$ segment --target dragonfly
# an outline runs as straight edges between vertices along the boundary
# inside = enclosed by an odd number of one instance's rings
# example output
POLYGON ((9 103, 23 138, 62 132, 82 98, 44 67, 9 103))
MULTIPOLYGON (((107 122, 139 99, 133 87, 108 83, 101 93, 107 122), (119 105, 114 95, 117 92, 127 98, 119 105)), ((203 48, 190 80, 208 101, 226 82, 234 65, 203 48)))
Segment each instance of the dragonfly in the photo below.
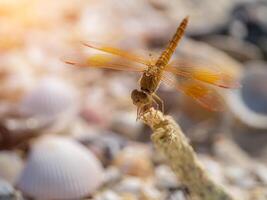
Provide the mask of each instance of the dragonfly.
POLYGON ((139 81, 140 88, 132 90, 131 97, 133 104, 137 106, 137 119, 140 119, 150 108, 155 106, 157 110, 161 109, 164 113, 164 102, 156 93, 161 82, 162 82, 191 97, 197 101, 201 105, 210 110, 215 111, 223 110, 223 102, 221 97, 213 86, 224 88, 237 88, 241 86, 236 79, 217 67, 193 65, 191 63, 181 59, 175 59, 169 63, 170 60, 175 51, 178 44, 185 32, 189 19, 187 16, 181 22, 172 38, 165 49, 158 58, 155 60, 148 59, 128 51, 111 46, 101 44, 92 42, 86 43, 82 42, 84 46, 101 51, 107 54, 98 54, 83 57, 77 60, 65 60, 65 63, 81 67, 91 67, 102 68, 141 73, 141 77, 139 81), (117 60, 107 55, 108 54, 117 57, 117 60))

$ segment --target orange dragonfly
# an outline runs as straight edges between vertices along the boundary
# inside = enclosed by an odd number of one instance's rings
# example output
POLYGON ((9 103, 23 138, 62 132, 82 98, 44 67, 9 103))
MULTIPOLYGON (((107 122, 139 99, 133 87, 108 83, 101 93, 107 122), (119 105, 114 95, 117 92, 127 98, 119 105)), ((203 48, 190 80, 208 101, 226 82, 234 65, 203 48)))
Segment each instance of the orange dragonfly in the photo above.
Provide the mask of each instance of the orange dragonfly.
POLYGON ((107 53, 115 55, 118 59, 115 59, 104 54, 98 54, 82 58, 76 61, 71 60, 65 61, 66 63, 82 67, 88 67, 107 68, 117 70, 137 72, 143 73, 140 79, 140 89, 133 90, 131 96, 133 102, 137 107, 137 120, 155 104, 159 109, 159 102, 161 105, 161 110, 164 111, 164 105, 162 100, 156 94, 156 93, 161 81, 170 86, 174 86, 176 89, 193 98, 203 106, 211 110, 217 111, 222 110, 223 106, 222 99, 211 85, 212 85, 224 88, 238 88, 240 85, 235 79, 219 69, 205 66, 191 66, 185 61, 176 59, 168 65, 169 61, 185 31, 188 21, 188 16, 182 21, 168 45, 156 61, 152 61, 123 50, 108 46, 94 43, 83 43, 85 46, 107 53), (176 75, 176 78, 175 78, 171 75, 176 75))

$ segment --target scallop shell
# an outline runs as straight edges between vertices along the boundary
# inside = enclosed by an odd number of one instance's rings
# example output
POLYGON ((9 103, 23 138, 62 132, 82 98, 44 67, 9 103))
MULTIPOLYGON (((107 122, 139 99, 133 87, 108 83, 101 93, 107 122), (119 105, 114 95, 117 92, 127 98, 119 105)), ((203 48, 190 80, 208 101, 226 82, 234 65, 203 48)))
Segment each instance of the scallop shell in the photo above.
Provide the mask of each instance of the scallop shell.
POLYGON ((102 184, 104 176, 103 169, 99 161, 90 151, 75 141, 67 138, 55 136, 44 136, 35 142, 33 146, 26 166, 17 184, 18 188, 26 195, 38 199, 79 199, 87 196, 91 194, 102 184))
POLYGON ((23 98, 20 107, 20 111, 25 115, 32 117, 35 121, 35 122, 41 126, 45 124, 53 123, 54 129, 59 130, 63 129, 69 122, 73 120, 73 117, 77 114, 79 106, 77 103, 78 93, 72 86, 65 81, 55 77, 44 77, 39 83, 36 87, 23 98))
POLYGON ((39 116, 48 116, 48 117, 56 115, 71 109, 75 103, 75 93, 74 88, 69 85, 64 81, 54 77, 47 77, 42 80, 39 83, 22 101, 21 106, 21 110, 26 113, 30 115, 39 116))
POLYGON ((23 162, 22 160, 16 153, 7 151, 0 151, 0 179, 4 179, 5 180, 11 184, 15 184, 16 181, 23 168, 23 162))

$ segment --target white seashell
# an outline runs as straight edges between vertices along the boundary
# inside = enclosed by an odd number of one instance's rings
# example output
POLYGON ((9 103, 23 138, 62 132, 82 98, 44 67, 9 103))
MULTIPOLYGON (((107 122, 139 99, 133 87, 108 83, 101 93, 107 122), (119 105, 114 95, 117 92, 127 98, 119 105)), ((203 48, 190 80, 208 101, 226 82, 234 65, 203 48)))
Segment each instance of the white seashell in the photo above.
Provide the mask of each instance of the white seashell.
POLYGON ((47 77, 40 81, 40 83, 22 100, 21 107, 22 112, 30 115, 39 116, 48 116, 48 117, 57 115, 72 109, 75 104, 76 93, 73 87, 62 80, 54 77, 47 77))
POLYGON ((267 129, 267 109, 266 111, 267 106, 266 99, 267 91, 264 83, 266 82, 267 74, 266 66, 262 67, 259 67, 252 65, 252 69, 246 71, 242 78, 242 86, 240 89, 227 92, 226 100, 234 115, 244 124, 248 125, 249 127, 261 129, 267 129))
POLYGON ((0 179, 4 179, 5 180, 11 184, 15 184, 19 175, 20 174, 23 167, 23 162, 22 160, 16 153, 7 151, 0 151, 0 179))
POLYGON ((74 140, 56 136, 46 136, 39 139, 33 146, 28 161, 17 185, 20 190, 25 194, 36 199, 79 199, 87 196, 91 194, 102 184, 104 176, 103 170, 101 164, 91 152, 74 140))
POLYGON ((46 77, 40 81, 38 85, 22 99, 20 106, 20 112, 31 117, 28 121, 29 126, 37 127, 41 127, 48 124, 52 124, 54 125, 50 128, 52 132, 57 132, 65 128, 69 123, 75 117, 78 112, 79 108, 78 102, 78 94, 74 87, 70 85, 65 81, 55 77, 46 77))

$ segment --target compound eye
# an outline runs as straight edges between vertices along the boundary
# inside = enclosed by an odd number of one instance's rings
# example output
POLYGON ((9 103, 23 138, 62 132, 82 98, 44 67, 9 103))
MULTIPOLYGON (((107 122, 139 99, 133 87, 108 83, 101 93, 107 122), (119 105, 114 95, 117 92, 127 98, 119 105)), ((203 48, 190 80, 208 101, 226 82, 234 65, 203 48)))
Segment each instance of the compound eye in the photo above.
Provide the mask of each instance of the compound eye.
POLYGON ((143 98, 147 98, 149 96, 144 92, 142 92, 142 96, 143 98))

